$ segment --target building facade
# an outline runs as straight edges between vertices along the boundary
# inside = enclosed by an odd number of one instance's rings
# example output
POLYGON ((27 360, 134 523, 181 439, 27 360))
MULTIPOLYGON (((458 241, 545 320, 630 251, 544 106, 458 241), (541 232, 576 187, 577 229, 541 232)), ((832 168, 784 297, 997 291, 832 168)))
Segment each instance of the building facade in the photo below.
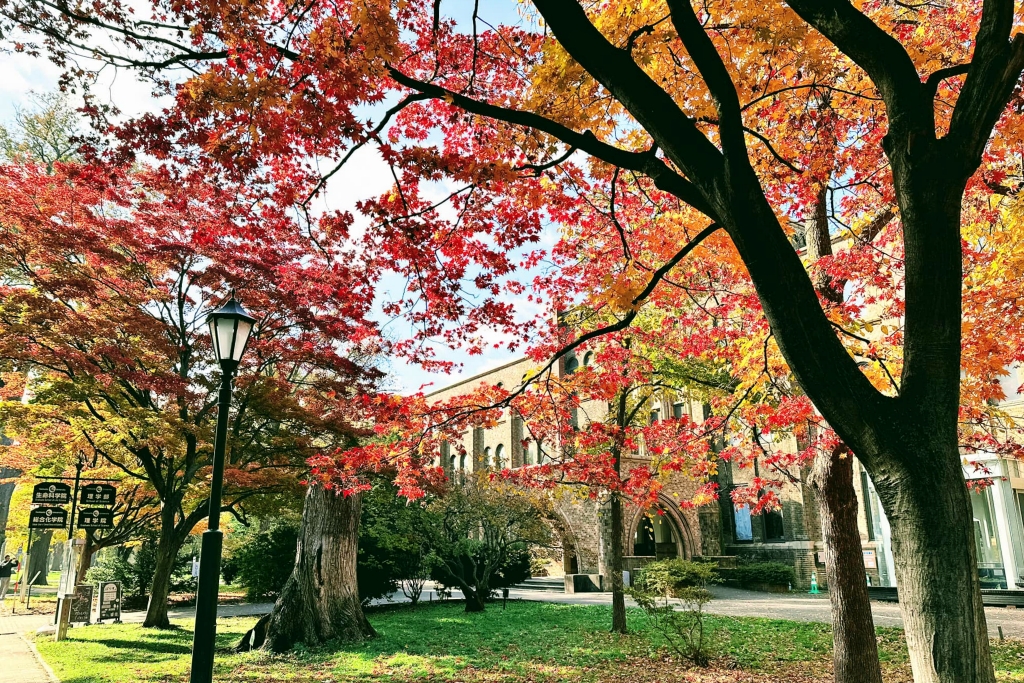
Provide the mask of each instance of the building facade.
MULTIPOLYGON (((631 571, 654 559, 703 557, 785 562, 795 568, 796 589, 807 589, 813 578, 825 585, 825 557, 817 505, 803 471, 801 481, 785 485, 780 492, 781 509, 753 516, 747 507, 732 504, 731 490, 745 486, 758 473, 755 468, 742 469, 733 463, 720 462, 718 472, 719 502, 694 509, 681 509, 678 501, 691 499, 697 484, 680 473, 668 478, 659 495, 659 515, 627 503, 624 510, 622 535, 625 570, 631 571)), ((965 479, 990 478, 990 485, 971 489, 980 577, 984 588, 1024 589, 1024 464, 981 453, 965 454, 965 461, 984 463, 989 472, 965 465, 965 479)), ((551 523, 561 542, 561 560, 550 573, 589 577, 581 584, 600 589, 608 574, 608 545, 611 534, 606 504, 567 488, 554 494, 551 523)), ((441 465, 452 475, 492 468, 542 464, 555 445, 525 444, 524 424, 507 410, 494 427, 469 429, 462 436, 461 449, 455 444, 442 448, 441 465)), ((859 501, 858 518, 867 581, 874 586, 896 586, 890 527, 868 473, 854 460, 854 487, 859 501)), ((440 389, 428 397, 441 402, 467 394, 486 384, 515 389, 537 368, 530 359, 521 359, 440 389)), ((652 404, 650 419, 687 416, 698 422, 703 419, 703 407, 695 401, 673 399, 652 404)), ((1024 414, 1024 394, 1018 392, 1024 371, 1013 367, 1003 382, 1007 412, 1024 414)), ((581 404, 582 420, 598 421, 606 418, 608 406, 594 400, 581 404)), ((569 373, 588 361, 570 357, 553 370, 559 374, 569 373)), ((646 462, 641 452, 623 457, 622 468, 627 471, 646 462)))

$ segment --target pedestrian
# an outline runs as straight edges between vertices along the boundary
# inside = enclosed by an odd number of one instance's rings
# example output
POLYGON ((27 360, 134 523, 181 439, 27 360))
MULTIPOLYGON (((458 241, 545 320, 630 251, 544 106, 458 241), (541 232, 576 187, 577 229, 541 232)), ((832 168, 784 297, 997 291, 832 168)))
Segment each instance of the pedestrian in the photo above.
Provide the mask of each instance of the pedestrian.
POLYGON ((11 576, 16 570, 19 564, 17 560, 13 558, 8 554, 4 556, 3 560, 0 564, 0 601, 4 600, 10 582, 11 576))

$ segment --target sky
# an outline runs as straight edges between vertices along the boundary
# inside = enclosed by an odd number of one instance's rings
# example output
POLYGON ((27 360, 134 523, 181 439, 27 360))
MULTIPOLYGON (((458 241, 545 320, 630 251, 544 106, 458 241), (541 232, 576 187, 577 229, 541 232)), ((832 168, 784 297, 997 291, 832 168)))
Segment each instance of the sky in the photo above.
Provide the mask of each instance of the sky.
MULTIPOLYGON (((0 124, 10 125, 18 108, 31 109, 31 93, 47 93, 56 89, 61 70, 44 57, 34 58, 24 54, 0 52, 0 112, 0 124)), ((398 359, 393 359, 386 365, 391 377, 389 388, 406 394, 425 386, 430 391, 502 365, 520 354, 492 347, 503 340, 495 334, 486 337, 492 345, 480 356, 468 357, 464 351, 438 349, 438 358, 458 362, 462 366, 451 374, 432 374, 398 359)), ((358 200, 380 194, 393 184, 389 169, 374 149, 365 148, 357 153, 343 171, 332 178, 318 208, 322 211, 353 210, 358 200)), ((129 117, 160 109, 166 102, 153 97, 147 84, 138 82, 130 72, 118 72, 108 68, 101 73, 93 91, 97 96, 103 96, 129 117)), ((520 22, 519 9, 523 5, 515 0, 479 0, 479 16, 491 24, 520 22)), ((453 18, 459 26, 469 27, 475 0, 442 0, 442 15, 453 18)), ((528 320, 541 312, 539 305, 529 303, 523 298, 515 300, 517 313, 528 320)), ((396 339, 409 333, 404 323, 387 321, 385 330, 396 339)), ((402 287, 402 280, 393 278, 382 283, 382 298, 402 287)), ((553 243, 557 233, 551 228, 543 238, 547 247, 553 243)), ((446 189, 439 185, 436 189, 439 198, 446 189)))

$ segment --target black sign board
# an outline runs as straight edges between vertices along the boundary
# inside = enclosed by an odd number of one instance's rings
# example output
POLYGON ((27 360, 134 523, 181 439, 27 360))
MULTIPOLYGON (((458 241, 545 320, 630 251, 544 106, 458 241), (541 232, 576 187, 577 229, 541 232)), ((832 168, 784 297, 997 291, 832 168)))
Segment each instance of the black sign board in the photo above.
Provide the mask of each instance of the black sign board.
POLYGON ((96 483, 82 486, 80 490, 80 502, 84 505, 110 506, 114 505, 116 493, 115 487, 108 484, 96 483))
POLYGON ((93 599, 93 585, 81 584, 75 587, 75 591, 71 601, 70 615, 69 622, 74 623, 79 623, 83 622, 87 624, 91 622, 93 599))
POLYGON ((111 619, 115 621, 120 621, 121 609, 121 586, 120 582, 103 582, 99 584, 99 605, 98 622, 111 619))
POLYGON ((99 508, 79 510, 78 529, 110 529, 114 528, 112 511, 107 509, 99 508))
POLYGON ((67 526, 67 519, 68 515, 67 511, 61 508, 42 507, 30 510, 29 529, 65 529, 67 526))
POLYGON ((71 502, 71 488, 68 484, 57 482, 45 482, 35 485, 33 491, 32 504, 61 505, 71 502))

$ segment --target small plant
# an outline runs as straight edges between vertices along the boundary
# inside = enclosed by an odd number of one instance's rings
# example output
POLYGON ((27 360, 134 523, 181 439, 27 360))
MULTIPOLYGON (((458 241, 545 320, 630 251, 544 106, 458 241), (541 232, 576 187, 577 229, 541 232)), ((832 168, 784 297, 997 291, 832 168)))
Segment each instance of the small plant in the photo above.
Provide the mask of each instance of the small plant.
POLYGON ((714 598, 708 586, 720 581, 711 564, 674 559, 651 563, 640 571, 632 587, 625 589, 643 611, 651 627, 664 638, 669 647, 680 657, 698 666, 704 667, 710 664, 715 634, 706 622, 704 608, 714 598))

